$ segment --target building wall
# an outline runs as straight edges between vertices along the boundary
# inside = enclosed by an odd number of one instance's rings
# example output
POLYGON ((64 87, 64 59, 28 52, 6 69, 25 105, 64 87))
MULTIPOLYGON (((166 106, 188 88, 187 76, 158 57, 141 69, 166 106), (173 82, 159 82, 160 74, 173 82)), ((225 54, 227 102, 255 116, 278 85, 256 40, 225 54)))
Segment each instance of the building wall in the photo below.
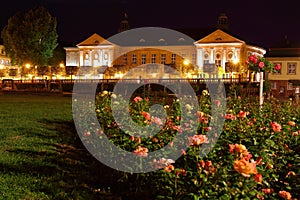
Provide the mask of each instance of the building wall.
POLYGON ((294 81, 296 80, 300 81, 300 57, 268 57, 267 59, 273 63, 275 64, 280 63, 281 65, 281 71, 278 73, 270 73, 268 76, 269 81, 270 79, 271 85, 271 90, 275 98, 276 97, 282 97, 287 98, 293 96, 295 93, 295 88, 300 86, 298 86, 294 81))

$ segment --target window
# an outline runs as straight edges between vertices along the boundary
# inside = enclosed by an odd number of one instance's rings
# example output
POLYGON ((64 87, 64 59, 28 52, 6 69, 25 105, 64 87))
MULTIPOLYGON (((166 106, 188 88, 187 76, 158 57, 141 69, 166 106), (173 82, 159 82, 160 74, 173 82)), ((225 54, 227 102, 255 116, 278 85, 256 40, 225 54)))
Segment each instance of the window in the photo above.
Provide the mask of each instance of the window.
POLYGON ((136 54, 132 54, 132 64, 136 64, 137 56, 136 54))
POLYGON ((233 52, 229 52, 228 55, 228 60, 232 60, 233 58, 233 52))
POLYGON ((161 54, 161 64, 165 64, 166 62, 166 54, 161 54))
POLYGON ((156 63, 156 54, 152 54, 151 59, 151 63, 156 63))
POLYGON ((275 86, 277 86, 276 82, 271 82, 271 87, 272 89, 276 89, 277 87, 275 86))
POLYGON ((204 60, 208 60, 209 59, 209 55, 210 54, 206 53, 204 55, 204 60))
POLYGON ((171 57, 171 63, 174 64, 176 63, 176 54, 172 54, 171 57))
POLYGON ((88 60, 89 58, 89 54, 87 52, 85 55, 85 60, 88 60))
POLYGON ((98 56, 99 57, 97 53, 95 54, 94 55, 94 60, 98 60, 98 56))
POLYGON ((124 54, 123 57, 123 65, 127 65, 127 54, 124 54))
POLYGON ((194 52, 192 55, 192 63, 196 63, 196 54, 194 52))
POLYGON ((280 65, 281 67, 279 71, 276 71, 272 73, 276 75, 277 74, 281 74, 282 64, 283 63, 273 63, 273 65, 281 64, 280 65))
POLYGON ((296 73, 296 63, 287 63, 287 74, 290 75, 295 75, 296 73))
POLYGON ((221 67, 221 60, 215 60, 215 66, 217 67, 221 67))
POLYGON ((141 64, 146 64, 146 54, 142 54, 142 57, 141 64))
POLYGON ((293 83, 288 82, 287 89, 288 90, 293 90, 293 83))
POLYGON ((216 67, 220 67, 221 65, 221 57, 220 53, 217 53, 215 59, 215 65, 216 67))

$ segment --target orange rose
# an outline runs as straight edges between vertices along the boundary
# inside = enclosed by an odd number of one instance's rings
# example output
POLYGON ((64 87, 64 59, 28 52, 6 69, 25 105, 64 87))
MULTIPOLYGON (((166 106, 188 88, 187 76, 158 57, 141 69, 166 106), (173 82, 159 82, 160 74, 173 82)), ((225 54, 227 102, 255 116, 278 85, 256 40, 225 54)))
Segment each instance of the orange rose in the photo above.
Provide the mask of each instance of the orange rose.
POLYGON ((280 197, 281 197, 287 200, 291 200, 292 198, 291 194, 289 192, 283 191, 279 191, 279 193, 278 193, 280 197))
POLYGON ((252 162, 250 162, 246 160, 243 158, 242 158, 239 160, 234 161, 234 169, 239 173, 246 177, 250 177, 251 174, 257 174, 256 163, 252 162))
POLYGON ((244 145, 240 144, 233 144, 235 145, 229 144, 230 149, 229 151, 233 154, 235 152, 239 153, 245 156, 248 155, 248 151, 246 147, 244 145))
POLYGON ((139 156, 146 157, 148 154, 148 149, 144 147, 139 146, 132 152, 138 155, 139 156))
POLYGON ((291 126, 295 126, 297 124, 293 121, 290 121, 287 123, 291 126))
POLYGON ((143 110, 141 114, 144 116, 144 117, 146 120, 150 120, 151 118, 149 113, 144 111, 143 110))
POLYGON ((262 174, 255 174, 254 178, 256 182, 257 182, 261 183, 262 181, 262 174))
POLYGON ((271 125, 274 132, 280 132, 282 127, 281 126, 281 125, 276 122, 270 122, 271 125))
POLYGON ((174 170, 175 169, 173 165, 169 165, 164 168, 164 169, 166 172, 170 172, 174 170))

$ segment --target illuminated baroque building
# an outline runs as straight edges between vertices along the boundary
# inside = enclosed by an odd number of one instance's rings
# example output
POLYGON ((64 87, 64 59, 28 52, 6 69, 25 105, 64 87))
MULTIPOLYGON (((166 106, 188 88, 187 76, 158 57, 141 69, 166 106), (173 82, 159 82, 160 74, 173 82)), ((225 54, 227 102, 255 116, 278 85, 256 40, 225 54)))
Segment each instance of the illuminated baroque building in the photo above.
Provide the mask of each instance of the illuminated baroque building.
POLYGON ((0 45, 0 78, 6 78, 10 77, 17 76, 18 72, 18 68, 15 66, 11 66, 11 62, 9 57, 6 55, 5 50, 3 45, 0 45))
MULTIPOLYGON (((263 57, 266 52, 263 48, 250 44, 228 32, 228 20, 226 14, 221 14, 218 20, 217 27, 205 36, 188 45, 185 43, 186 37, 178 37, 175 42, 168 41, 168 38, 160 37, 156 41, 143 46, 143 48, 133 49, 132 51, 126 50, 124 54, 116 56, 121 49, 131 49, 127 45, 121 46, 105 39, 96 33, 92 35, 74 47, 65 47, 66 53, 66 67, 77 67, 86 69, 86 74, 78 78, 120 78, 127 70, 146 63, 160 64, 172 66, 180 71, 184 77, 205 78, 212 77, 235 78, 239 76, 248 77, 246 66, 244 64, 247 58, 251 54, 256 54, 263 57), (103 72, 107 66, 108 73, 103 72)), ((122 32, 129 28, 127 16, 121 22, 119 32, 122 32)), ((164 73, 161 75, 151 72, 150 77, 157 78, 172 78, 170 74, 164 73)), ((146 43, 148 42, 142 35, 136 38, 136 43, 146 43)), ((139 75, 137 71, 136 77, 132 77, 137 79, 139 75)))

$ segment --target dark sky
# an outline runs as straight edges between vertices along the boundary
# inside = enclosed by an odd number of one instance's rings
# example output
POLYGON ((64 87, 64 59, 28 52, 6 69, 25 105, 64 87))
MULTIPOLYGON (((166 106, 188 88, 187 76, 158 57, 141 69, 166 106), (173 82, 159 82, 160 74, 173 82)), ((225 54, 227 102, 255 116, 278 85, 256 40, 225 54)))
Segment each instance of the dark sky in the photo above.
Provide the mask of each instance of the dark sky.
POLYGON ((53 0, 8 0, 4 9, 3 6, 0 13, 0 26, 1 30, 7 23, 8 18, 12 16, 19 11, 26 11, 38 5, 43 5, 49 10, 51 14, 57 18, 58 25, 57 29, 60 41, 69 42, 75 44, 85 39, 95 32, 106 38, 116 34, 119 26, 123 11, 127 11, 131 28, 146 27, 160 27, 173 29, 182 28, 205 28, 214 27, 217 22, 218 15, 223 12, 228 16, 230 25, 230 31, 254 43, 266 48, 273 46, 283 41, 286 34, 290 41, 300 45, 300 16, 299 7, 296 0, 281 1, 269 0, 253 0, 249 1, 235 0, 228 0, 224 1, 218 0, 150 0, 53 0))

